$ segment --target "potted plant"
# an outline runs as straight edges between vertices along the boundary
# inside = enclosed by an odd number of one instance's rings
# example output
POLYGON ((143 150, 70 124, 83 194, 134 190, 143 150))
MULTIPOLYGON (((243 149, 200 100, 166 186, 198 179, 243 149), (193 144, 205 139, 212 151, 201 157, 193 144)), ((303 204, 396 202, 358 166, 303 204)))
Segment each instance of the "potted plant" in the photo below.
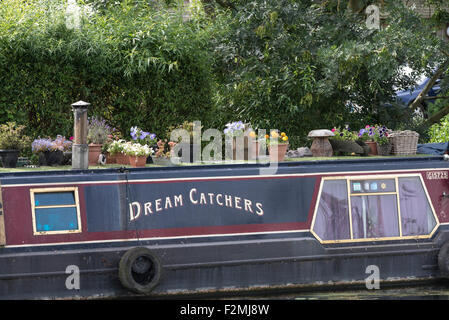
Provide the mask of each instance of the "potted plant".
POLYGON ((179 157, 175 157, 173 151, 176 144, 176 142, 171 141, 167 142, 167 140, 159 140, 157 143, 157 150, 153 156, 152 157, 153 163, 157 165, 167 166, 171 166, 180 162, 180 158, 179 157), (166 145, 168 145, 168 147, 166 150, 166 145))
MULTIPOLYGON (((166 137, 172 141, 171 136, 172 132, 179 129, 187 131, 189 135, 189 142, 182 141, 181 136, 177 141, 173 141, 180 147, 177 152, 176 157, 181 157, 183 162, 188 162, 192 163, 201 159, 201 154, 198 154, 196 158, 194 155, 195 149, 201 150, 201 144, 195 148, 195 140, 197 132, 201 132, 202 126, 200 126, 195 122, 184 121, 182 124, 175 126, 170 126, 166 133, 166 137), (182 154, 182 150, 189 150, 189 156, 182 154)), ((199 141, 201 141, 201 137, 199 137, 199 141)))
POLYGON ((30 141, 30 138, 24 134, 25 126, 21 125, 17 125, 15 122, 8 122, 0 126, 0 154, 2 162, 3 167, 8 168, 16 168, 19 154, 22 149, 29 145, 30 141))
POLYGON ((123 165, 129 164, 129 158, 124 152, 126 141, 122 139, 117 139, 119 140, 114 140, 108 145, 107 152, 109 153, 110 157, 114 157, 115 159, 115 163, 120 164, 125 164, 123 165))
POLYGON ((108 137, 112 131, 111 127, 107 124, 105 120, 99 117, 92 117, 88 119, 88 131, 87 140, 89 149, 88 158, 88 164, 93 165, 97 164, 100 155, 102 151, 102 145, 106 142, 108 137))
POLYGON ((347 125, 343 128, 335 127, 331 130, 334 134, 334 136, 330 137, 329 140, 335 155, 349 155, 364 154, 365 152, 363 148, 357 141, 359 139, 358 134, 350 130, 349 126, 347 125))
POLYGON ((121 139, 122 137, 122 133, 118 130, 116 128, 112 128, 111 132, 102 146, 102 153, 105 155, 107 164, 113 164, 117 163, 117 152, 110 153, 109 150, 111 146, 112 143, 121 139))
POLYGON ((272 130, 269 135, 265 136, 269 154, 270 162, 280 162, 284 160, 287 149, 289 144, 288 141, 288 136, 283 132, 280 133, 276 130, 272 130))
POLYGON ((250 128, 250 124, 245 124, 241 121, 236 121, 238 122, 234 122, 226 124, 226 128, 223 130, 224 134, 232 139, 232 148, 233 152, 232 159, 235 160, 249 160, 248 154, 249 146, 248 136, 244 133, 251 132, 255 132, 250 128), (243 159, 238 159, 237 149, 238 151, 237 141, 238 141, 237 137, 243 137, 244 144, 243 147, 243 159))
POLYGON ((38 161, 40 166, 47 166, 62 165, 64 161, 64 152, 70 152, 72 148, 72 142, 61 135, 57 135, 56 139, 53 140, 49 138, 38 138, 33 141, 31 145, 32 151, 33 153, 38 155, 39 159, 38 161))
MULTIPOLYGON (((148 132, 146 132, 136 126, 132 127, 131 126, 130 133, 131 137, 134 142, 143 145, 145 144, 153 148, 157 148, 157 144, 156 134, 148 132)), ((149 157, 147 159, 147 163, 152 163, 152 159, 153 158, 149 157)))
POLYGON ((153 153, 153 149, 151 148, 147 145, 142 145, 139 143, 137 143, 128 142, 124 144, 124 154, 126 154, 129 158, 129 164, 133 167, 145 167, 147 157, 153 153))
MULTIPOLYGON (((257 133, 255 131, 251 130, 249 133, 249 138, 250 136, 251 143, 249 146, 249 159, 251 159, 253 160, 258 158, 261 153, 260 150, 262 143, 259 143, 259 141, 257 133)), ((260 142, 263 142, 262 138, 260 142)))
POLYGON ((377 127, 376 128, 376 133, 374 139, 376 141, 377 145, 378 154, 384 156, 388 156, 391 152, 392 146, 390 142, 389 137, 388 129, 384 126, 379 126, 377 127))
POLYGON ((376 155, 378 154, 377 149, 377 144, 375 140, 374 139, 376 132, 376 127, 374 126, 366 125, 365 128, 360 129, 359 133, 358 135, 360 140, 366 144, 370 149, 369 155, 376 155))

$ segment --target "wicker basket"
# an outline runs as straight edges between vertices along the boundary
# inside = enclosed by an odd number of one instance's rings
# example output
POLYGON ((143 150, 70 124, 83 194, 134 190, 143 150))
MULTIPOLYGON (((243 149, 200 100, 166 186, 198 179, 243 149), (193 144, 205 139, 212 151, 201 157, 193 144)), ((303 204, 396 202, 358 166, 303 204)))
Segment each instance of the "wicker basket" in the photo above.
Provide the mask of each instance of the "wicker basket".
POLYGON ((410 130, 403 131, 395 131, 388 136, 392 145, 392 154, 397 155, 411 155, 416 154, 419 135, 418 133, 410 130))

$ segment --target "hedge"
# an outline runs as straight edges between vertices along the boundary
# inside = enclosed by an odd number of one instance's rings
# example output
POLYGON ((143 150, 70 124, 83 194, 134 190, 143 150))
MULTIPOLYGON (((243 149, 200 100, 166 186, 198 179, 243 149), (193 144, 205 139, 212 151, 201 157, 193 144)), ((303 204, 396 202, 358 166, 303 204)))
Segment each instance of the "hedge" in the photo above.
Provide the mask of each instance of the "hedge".
POLYGON ((51 0, 39 1, 3 0, 0 9, 0 124, 11 120, 27 125, 28 133, 33 137, 41 136, 72 135, 73 125, 72 103, 81 100, 91 103, 88 116, 102 116, 113 126, 127 134, 132 125, 162 135, 169 126, 179 124, 186 120, 200 120, 207 124, 213 117, 211 59, 207 46, 210 33, 207 21, 201 15, 184 22, 178 12, 164 8, 153 8, 143 3, 137 5, 124 1, 102 12, 84 10, 81 16, 80 28, 67 28, 66 4, 51 0))

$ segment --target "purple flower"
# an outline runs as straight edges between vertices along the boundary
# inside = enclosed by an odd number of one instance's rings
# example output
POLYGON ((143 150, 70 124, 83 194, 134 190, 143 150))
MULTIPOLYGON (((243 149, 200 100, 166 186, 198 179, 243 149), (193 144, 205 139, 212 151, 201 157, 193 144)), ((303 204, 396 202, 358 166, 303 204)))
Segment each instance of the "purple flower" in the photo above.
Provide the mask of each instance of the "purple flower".
POLYGON ((142 131, 139 138, 140 139, 142 140, 145 139, 146 136, 151 135, 149 134, 151 133, 142 131))

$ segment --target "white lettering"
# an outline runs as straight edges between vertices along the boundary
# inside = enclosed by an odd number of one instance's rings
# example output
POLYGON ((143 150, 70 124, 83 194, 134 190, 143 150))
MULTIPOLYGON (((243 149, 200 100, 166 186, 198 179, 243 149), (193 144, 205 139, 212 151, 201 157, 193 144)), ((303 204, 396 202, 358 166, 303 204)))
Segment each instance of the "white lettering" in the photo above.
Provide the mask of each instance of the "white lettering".
POLYGON ((130 221, 132 221, 136 219, 140 216, 141 210, 141 206, 139 202, 133 202, 129 204, 130 214, 130 221), (138 213, 134 214, 134 210, 133 207, 136 206, 137 210, 137 212, 138 213))
POLYGON ((165 209, 168 209, 168 207, 172 208, 172 206, 171 202, 170 197, 166 197, 165 205, 165 209))
POLYGON ((227 207, 231 207, 232 209, 232 196, 228 195, 225 195, 225 204, 227 207))
POLYGON ((190 191, 189 195, 190 199, 190 200, 193 204, 197 204, 198 202, 198 201, 193 199, 193 193, 196 193, 197 191, 197 189, 196 188, 192 188, 190 191))
POLYGON ((210 202, 211 205, 215 204, 213 202, 213 198, 214 194, 212 193, 208 193, 210 202))
POLYGON ((157 212, 162 211, 161 203, 162 199, 157 199, 156 201, 155 199, 156 209, 157 212))
POLYGON ((174 199, 175 207, 179 206, 178 205, 179 202, 180 206, 183 206, 183 201, 182 194, 178 195, 180 196, 176 196, 175 194, 174 199))
POLYGON ((248 200, 249 199, 244 199, 244 201, 245 211, 249 211, 249 212, 253 213, 252 206, 252 201, 248 200))
POLYGON ((264 212, 262 208, 262 204, 260 203, 256 203, 256 206, 258 210, 256 212, 257 215, 261 216, 265 213, 264 212))
POLYGON ((144 204, 145 215, 149 215, 147 214, 150 213, 152 214, 153 212, 151 208, 152 204, 151 202, 148 202, 144 204))
POLYGON ((207 201, 204 193, 201 193, 200 196, 200 204, 207 204, 207 201))
POLYGON ((241 211, 242 207, 240 205, 241 198, 239 197, 234 197, 235 203, 235 207, 236 209, 240 209, 241 211))
POLYGON ((216 201, 218 205, 223 206, 223 202, 221 201, 222 199, 222 194, 217 194, 216 199, 216 201), (220 201, 219 199, 220 197, 220 201))

